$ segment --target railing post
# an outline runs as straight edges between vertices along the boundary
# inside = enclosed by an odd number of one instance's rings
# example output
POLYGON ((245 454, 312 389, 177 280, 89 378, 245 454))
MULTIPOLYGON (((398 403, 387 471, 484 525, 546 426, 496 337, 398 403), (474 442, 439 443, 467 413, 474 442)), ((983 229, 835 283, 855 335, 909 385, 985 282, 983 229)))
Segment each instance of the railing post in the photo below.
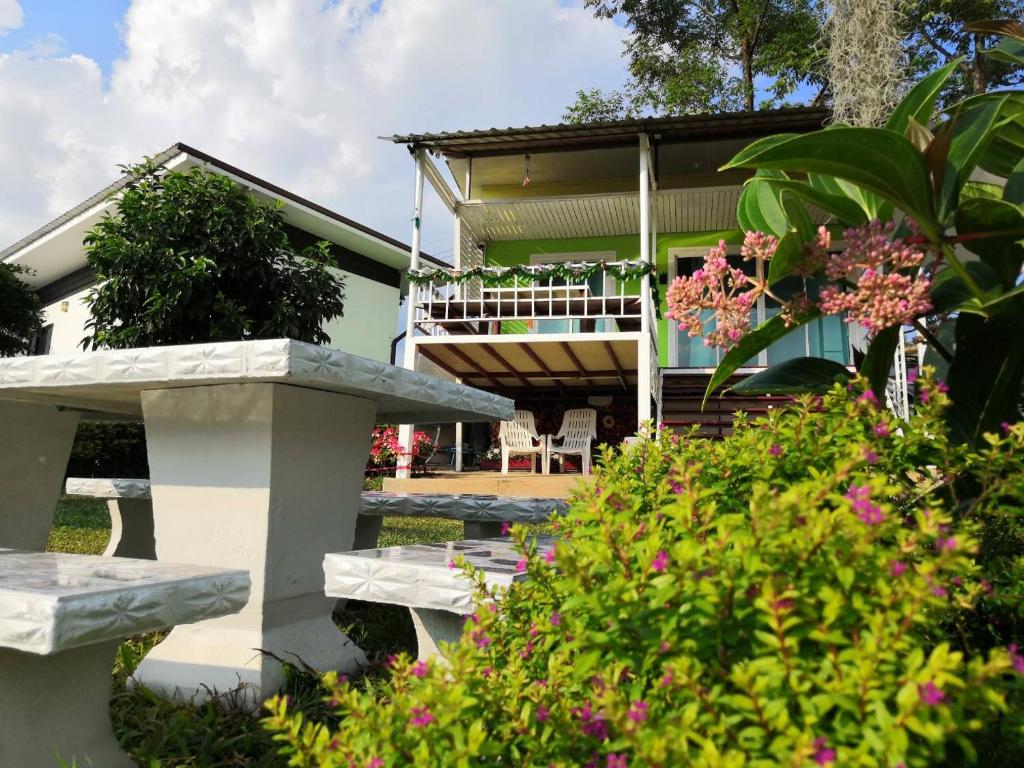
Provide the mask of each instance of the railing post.
MULTIPOLYGON (((415 177, 413 219, 413 230, 411 243, 410 270, 418 270, 420 262, 421 224, 424 185, 423 150, 416 149, 414 153, 415 167, 415 177)), ((416 306, 418 298, 416 285, 410 279, 409 284, 408 306, 404 354, 404 368, 414 371, 416 362, 415 333, 416 306)), ((399 431, 399 441, 403 456, 398 457, 397 478, 409 478, 410 472, 414 424, 402 424, 399 431)))

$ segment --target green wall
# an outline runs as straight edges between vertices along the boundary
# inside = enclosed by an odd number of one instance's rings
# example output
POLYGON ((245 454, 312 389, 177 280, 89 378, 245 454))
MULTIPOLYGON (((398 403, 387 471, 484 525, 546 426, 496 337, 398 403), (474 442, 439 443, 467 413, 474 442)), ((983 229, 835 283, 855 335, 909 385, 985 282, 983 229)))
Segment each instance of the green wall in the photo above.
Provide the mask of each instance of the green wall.
MULTIPOLYGON (((617 260, 634 260, 640 258, 640 239, 638 235, 623 236, 557 239, 503 241, 491 243, 486 250, 486 262, 493 265, 508 266, 528 263, 532 254, 547 254, 604 251, 615 251, 617 260)), ((730 244, 741 244, 743 236, 740 230, 719 231, 692 233, 658 233, 657 238, 657 252, 655 256, 660 281, 664 281, 667 274, 668 254, 669 248, 713 246, 723 239, 730 244)), ((668 366, 668 321, 663 318, 659 324, 658 347, 659 363, 663 368, 668 366)), ((660 308, 663 317, 666 309, 664 284, 659 284, 660 308)))

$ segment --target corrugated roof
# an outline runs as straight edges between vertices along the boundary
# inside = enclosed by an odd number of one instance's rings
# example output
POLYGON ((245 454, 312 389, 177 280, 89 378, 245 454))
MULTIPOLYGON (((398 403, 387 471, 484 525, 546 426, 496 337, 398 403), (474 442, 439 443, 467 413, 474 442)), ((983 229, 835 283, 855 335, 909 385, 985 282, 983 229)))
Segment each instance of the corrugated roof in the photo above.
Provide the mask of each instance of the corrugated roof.
MULTIPOLYGON (((405 251, 410 251, 410 247, 398 240, 275 185, 190 146, 179 142, 157 154, 153 159, 158 163, 162 164, 183 153, 262 188, 274 195, 314 211, 376 239, 405 251)), ((0 261, 5 259, 99 204, 122 189, 128 183, 129 177, 123 175, 118 179, 73 208, 57 217, 18 241, 0 251, 0 261)), ((420 258, 444 266, 448 264, 422 252, 420 258)))
POLYGON ((529 149, 533 151, 588 148, 631 144, 639 133, 646 133, 663 141, 679 141, 738 136, 751 136, 789 131, 804 132, 822 128, 830 113, 822 108, 795 107, 768 111, 630 119, 580 124, 564 124, 483 129, 447 132, 400 135, 379 138, 397 143, 435 150, 447 155, 464 156, 498 154, 529 149))

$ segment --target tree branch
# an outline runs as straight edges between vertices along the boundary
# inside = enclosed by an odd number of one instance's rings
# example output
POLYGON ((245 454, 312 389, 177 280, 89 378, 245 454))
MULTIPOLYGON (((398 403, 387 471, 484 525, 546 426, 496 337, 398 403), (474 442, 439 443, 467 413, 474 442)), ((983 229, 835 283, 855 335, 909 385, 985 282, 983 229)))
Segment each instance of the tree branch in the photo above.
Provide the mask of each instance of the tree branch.
MULTIPOLYGON (((948 51, 926 31, 923 26, 920 31, 921 35, 930 46, 943 56, 944 56, 947 62, 957 58, 954 54, 948 51)), ((958 68, 966 75, 971 76, 971 69, 962 61, 958 63, 958 68)))

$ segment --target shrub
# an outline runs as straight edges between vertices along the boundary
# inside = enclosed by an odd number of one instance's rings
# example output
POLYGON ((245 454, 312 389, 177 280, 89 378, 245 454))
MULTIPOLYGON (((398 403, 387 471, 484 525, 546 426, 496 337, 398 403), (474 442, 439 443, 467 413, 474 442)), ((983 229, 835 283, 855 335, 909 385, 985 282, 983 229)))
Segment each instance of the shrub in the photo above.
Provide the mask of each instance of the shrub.
POLYGON ((301 259, 289 245, 280 209, 260 201, 230 179, 195 166, 186 171, 169 171, 148 161, 123 169, 130 180, 121 193, 116 213, 103 218, 85 237, 87 261, 97 272, 97 284, 89 294, 91 336, 83 340, 83 346, 116 348, 286 337, 319 344, 330 342, 322 323, 342 315, 343 281, 327 269, 335 264, 325 241, 303 251, 301 259))
POLYGON ((66 471, 67 477, 149 478, 149 470, 144 428, 142 424, 107 422, 84 422, 79 425, 66 471))
POLYGON ((270 701, 268 723, 294 765, 348 766, 437 765, 637 766, 844 765, 922 766, 972 757, 997 726, 1016 739, 1023 658, 999 627, 972 637, 959 630, 985 604, 1011 622, 1020 604, 1015 593, 1022 551, 1017 511, 1024 500, 1024 429, 1015 426, 978 454, 945 439, 942 416, 949 399, 927 379, 920 388, 927 400, 912 423, 898 426, 869 391, 855 398, 838 386, 823 398, 808 397, 753 424, 741 419, 733 436, 719 443, 662 436, 606 457, 592 488, 575 499, 552 558, 540 558, 523 530, 515 529, 528 579, 491 595, 480 581, 478 606, 445 663, 395 659, 389 681, 360 684, 327 677, 338 725, 307 721, 282 698, 270 701), (1009 532, 1004 550, 989 563, 980 548, 994 524, 1009 532))
POLYGON ((42 327, 42 309, 37 293, 18 276, 31 272, 21 265, 0 262, 0 357, 6 357, 30 352, 35 337, 42 327))

